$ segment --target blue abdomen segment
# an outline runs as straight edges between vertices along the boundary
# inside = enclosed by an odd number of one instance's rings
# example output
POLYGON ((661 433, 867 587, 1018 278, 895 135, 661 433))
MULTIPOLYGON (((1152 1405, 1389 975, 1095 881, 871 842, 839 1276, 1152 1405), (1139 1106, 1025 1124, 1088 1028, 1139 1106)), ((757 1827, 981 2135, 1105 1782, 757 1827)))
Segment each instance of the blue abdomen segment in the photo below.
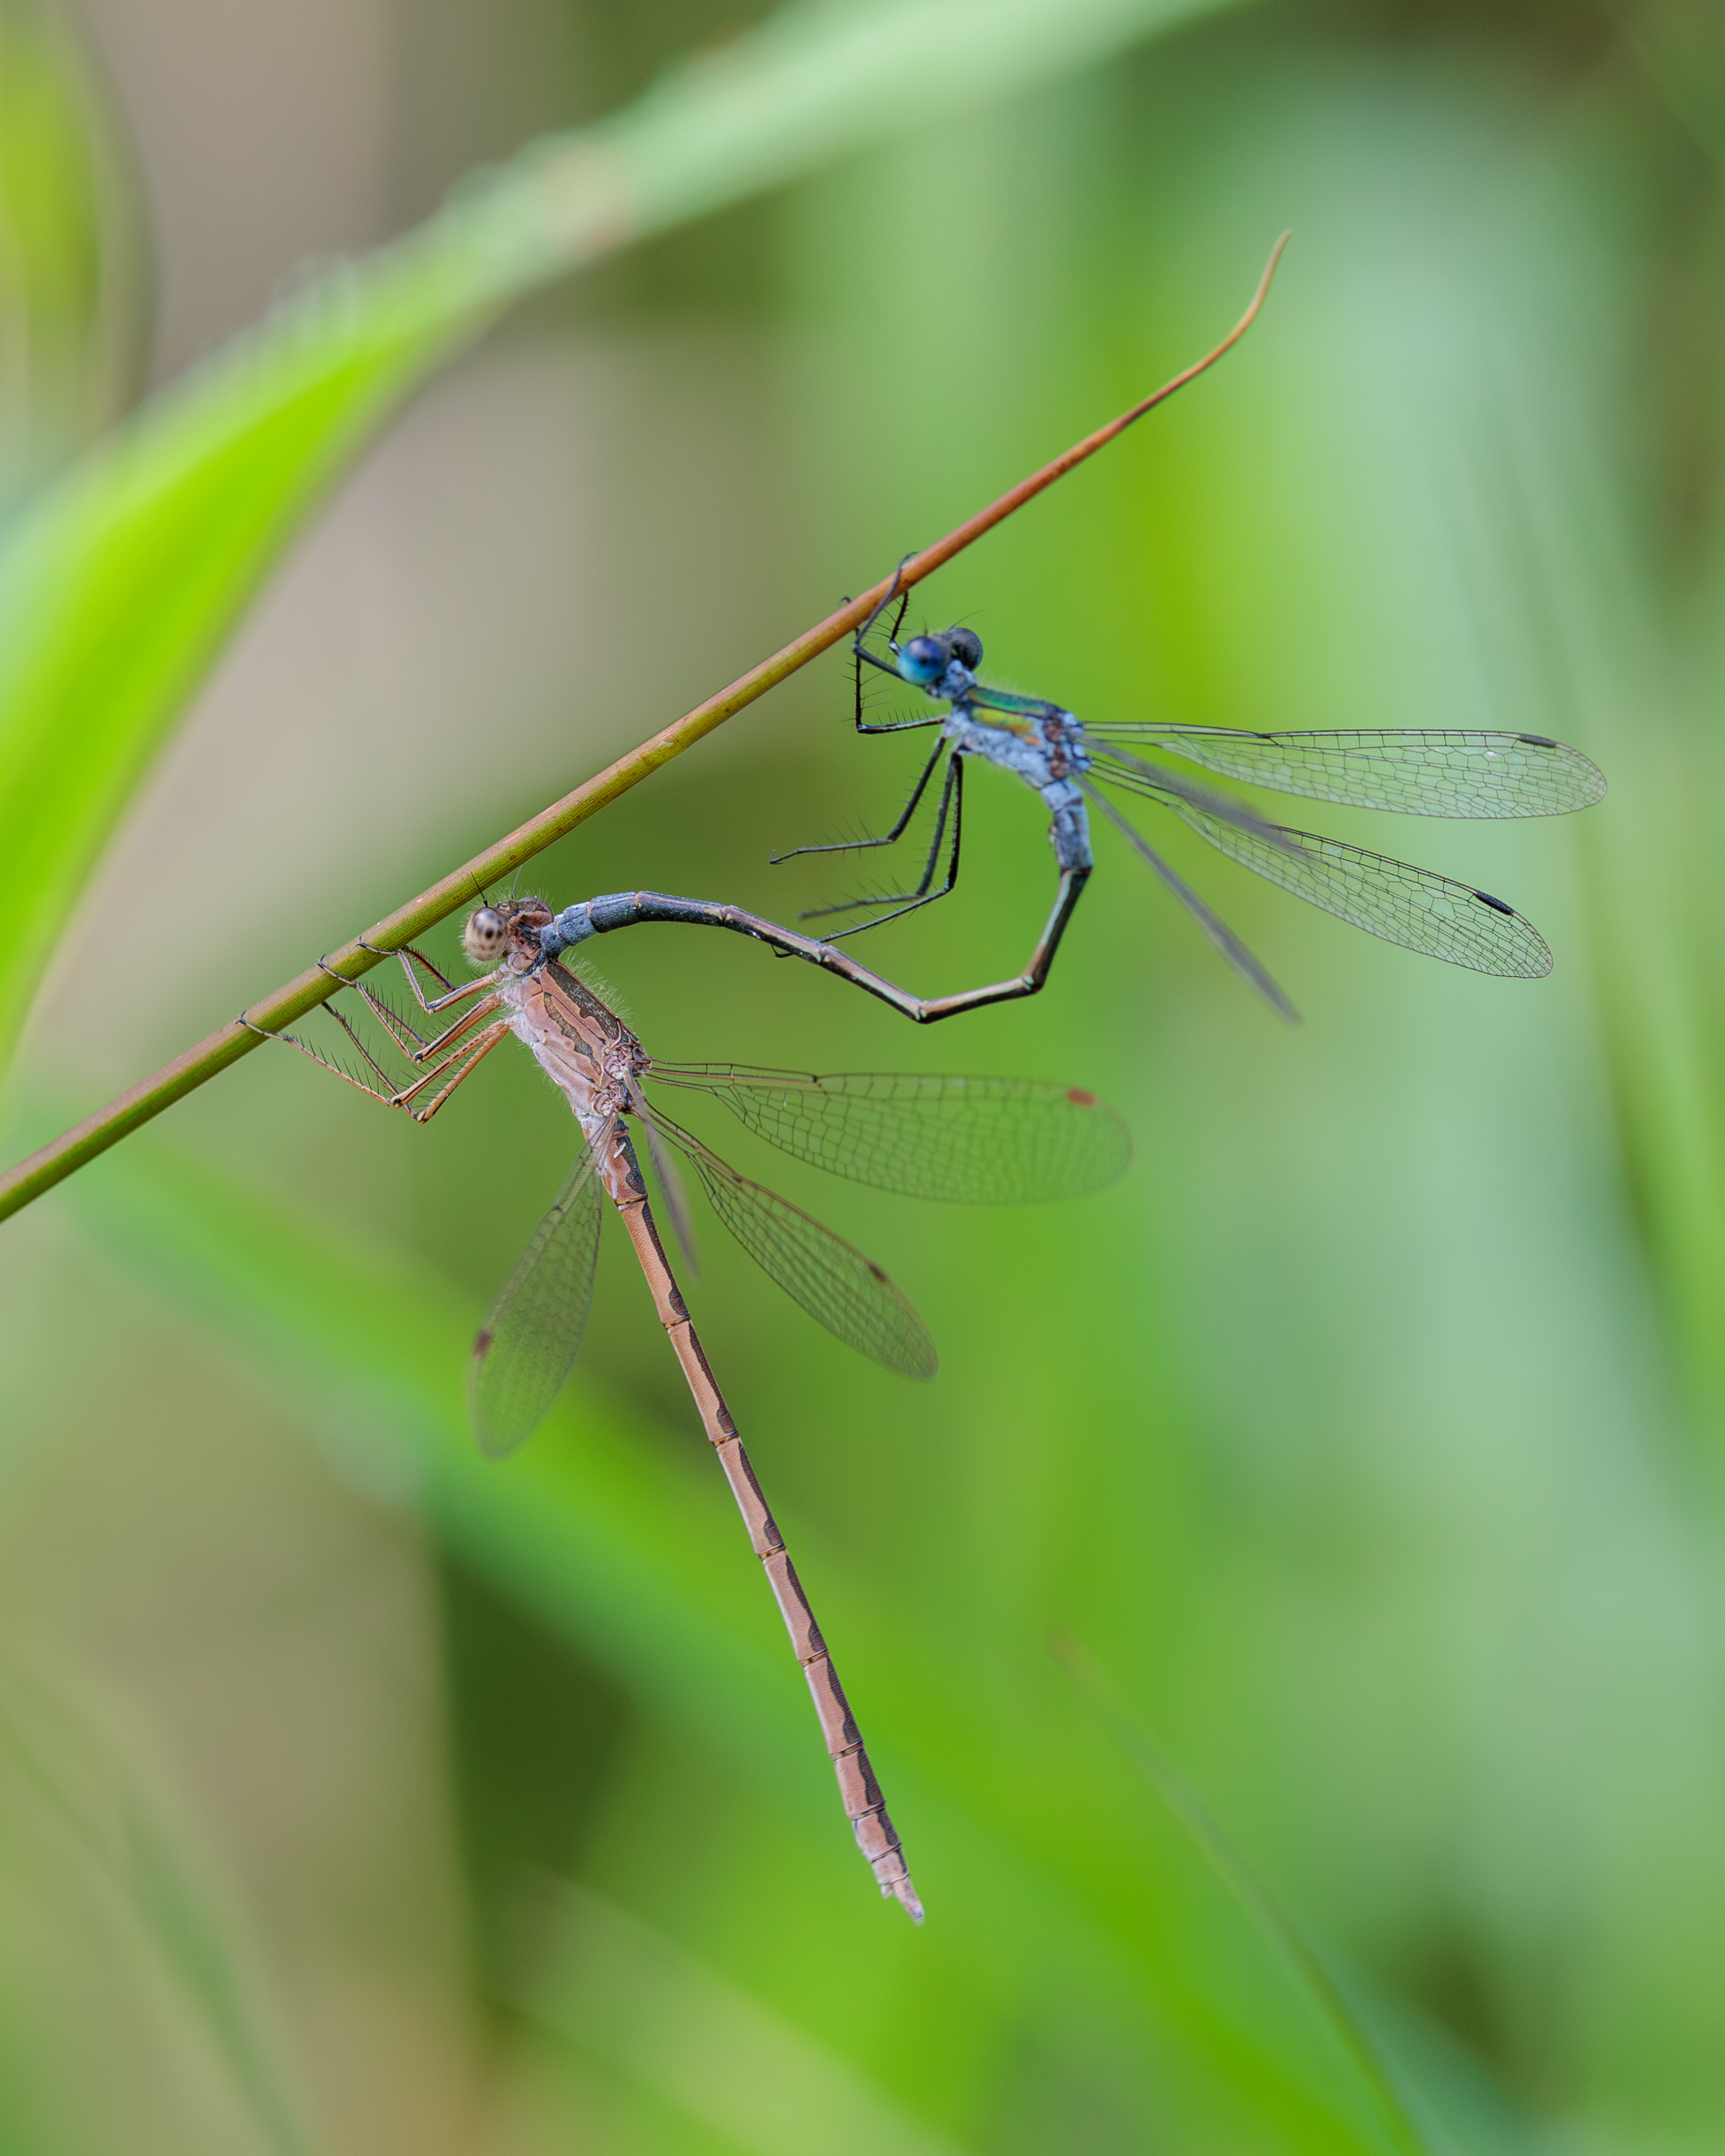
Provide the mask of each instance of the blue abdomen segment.
POLYGON ((1090 870, 1093 865, 1086 807, 1079 787, 1069 778, 1053 782, 1040 789, 1042 799, 1051 812, 1050 839, 1060 870, 1090 870))

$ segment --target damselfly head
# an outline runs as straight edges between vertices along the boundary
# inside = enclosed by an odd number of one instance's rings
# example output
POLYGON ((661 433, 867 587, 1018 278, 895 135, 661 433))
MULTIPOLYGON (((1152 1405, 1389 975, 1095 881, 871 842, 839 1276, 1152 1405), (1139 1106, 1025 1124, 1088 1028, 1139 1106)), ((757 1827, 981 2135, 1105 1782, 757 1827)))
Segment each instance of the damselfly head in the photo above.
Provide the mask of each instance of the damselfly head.
POLYGON ((932 688, 940 681, 953 662, 971 671, 981 662, 983 649, 979 638, 968 628, 955 626, 937 634, 925 634, 906 640, 897 654, 897 668, 903 679, 919 687, 932 688))
POLYGON ((911 639, 901 647, 897 657, 898 671, 904 679, 915 685, 927 687, 938 680, 947 670, 947 654, 940 639, 927 635, 911 639))
POLYGON ((464 926, 461 938, 465 952, 470 961, 481 967, 495 964, 502 957, 508 942, 507 927, 501 911, 489 906, 475 910, 464 926))
POLYGON ((476 967, 487 968, 499 964, 514 951, 536 961, 540 954, 539 929, 549 924, 552 917, 550 909, 536 896, 506 899, 497 906, 480 907, 470 916, 462 931, 462 942, 467 957, 476 967))

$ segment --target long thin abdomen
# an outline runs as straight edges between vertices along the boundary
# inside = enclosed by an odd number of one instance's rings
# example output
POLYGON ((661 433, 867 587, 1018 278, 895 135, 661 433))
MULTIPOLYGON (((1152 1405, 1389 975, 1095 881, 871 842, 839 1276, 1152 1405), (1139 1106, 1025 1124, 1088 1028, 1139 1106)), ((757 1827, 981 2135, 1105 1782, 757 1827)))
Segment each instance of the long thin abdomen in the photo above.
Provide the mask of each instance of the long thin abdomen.
POLYGON ((658 1312, 684 1372, 703 1425, 742 1514, 756 1554, 761 1559, 807 1680, 852 1830, 884 1895, 894 1896, 919 1923, 924 1914, 861 1737, 809 1601, 691 1322, 657 1233, 629 1138, 619 1122, 612 1137, 611 1191, 651 1289, 658 1312))

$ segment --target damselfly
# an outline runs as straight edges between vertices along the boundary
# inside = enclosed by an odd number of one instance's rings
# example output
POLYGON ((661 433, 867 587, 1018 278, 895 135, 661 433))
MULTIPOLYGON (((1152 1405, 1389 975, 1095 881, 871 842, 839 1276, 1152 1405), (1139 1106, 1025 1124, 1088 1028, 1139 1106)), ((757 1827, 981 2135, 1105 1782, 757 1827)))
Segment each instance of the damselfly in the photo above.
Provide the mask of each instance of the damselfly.
POLYGON ((881 1268, 788 1202, 742 1175, 647 1097, 649 1084, 709 1095, 772 1145, 845 1177, 901 1194, 970 1203, 1034 1202, 1099 1188, 1124 1171, 1131 1144, 1119 1117, 1086 1091, 1019 1080, 957 1076, 818 1075, 728 1065, 679 1065, 655 1059, 592 988, 559 963, 561 954, 595 932, 584 906, 556 915, 537 898, 516 898, 476 910, 464 927, 463 946, 482 978, 457 988, 417 949, 397 952, 417 1003, 427 1014, 470 1006, 444 1030, 427 1040, 380 994, 349 982, 419 1075, 398 1087, 353 1026, 331 1009, 364 1063, 349 1070, 295 1034, 277 1034, 365 1092, 426 1122, 503 1039, 517 1036, 567 1097, 585 1141, 575 1164, 475 1340, 469 1395, 478 1441, 492 1455, 507 1455, 527 1438, 552 1407, 580 1348, 591 1297, 605 1196, 616 1205, 803 1667, 855 1836, 882 1889, 920 1920, 922 1909, 860 1732, 802 1587, 693 1327, 658 1233, 627 1125, 639 1121, 674 1224, 686 1243, 686 1212, 671 1156, 688 1163, 724 1224, 771 1277, 839 1338, 891 1369, 922 1379, 934 1374, 936 1350, 916 1311, 881 1268))
POLYGON ((1139 747, 1173 753, 1209 771, 1281 793, 1372 808, 1446 818, 1492 819, 1569 813, 1602 798, 1606 781, 1586 756, 1543 735, 1475 729, 1252 732, 1159 721, 1083 723, 1058 704, 988 686, 978 677, 983 646, 964 624, 898 642, 909 594, 901 595, 884 656, 867 642, 892 593, 854 638, 856 731, 870 735, 939 727, 938 741, 893 828, 878 838, 796 848, 773 859, 889 847, 901 839, 944 762, 932 839, 919 880, 909 890, 847 901, 803 916, 806 920, 874 907, 875 917, 825 937, 829 943, 875 927, 948 895, 958 879, 965 762, 977 757, 1013 773, 1038 793, 1049 809, 1060 881, 1055 907, 1024 974, 971 999, 993 1001, 1038 990, 1092 867, 1087 806, 1099 808, 1187 908, 1225 958, 1287 1017, 1296 1013, 1253 954, 1130 822, 1102 789, 1112 788, 1164 807, 1222 854, 1301 898, 1384 939, 1481 973, 1534 978, 1551 970, 1551 952, 1532 924, 1492 894, 1337 840, 1269 823, 1245 803, 1138 755, 1139 747), (887 673, 947 710, 875 723, 865 716, 865 667, 887 673))

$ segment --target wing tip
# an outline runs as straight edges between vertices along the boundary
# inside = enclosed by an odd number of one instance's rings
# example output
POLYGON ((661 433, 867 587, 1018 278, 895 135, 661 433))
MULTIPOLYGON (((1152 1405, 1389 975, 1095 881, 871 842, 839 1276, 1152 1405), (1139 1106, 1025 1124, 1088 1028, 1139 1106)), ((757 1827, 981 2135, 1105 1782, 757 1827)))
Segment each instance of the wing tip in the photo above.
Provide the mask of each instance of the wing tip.
POLYGON ((531 1429, 520 1430, 500 1429, 493 1418, 487 1414, 476 1392, 470 1394, 470 1421, 478 1450, 486 1459, 498 1462, 511 1455, 531 1433, 531 1429))
POLYGON ((495 1336, 492 1331, 483 1328, 475 1337, 469 1374, 468 1395, 469 1419, 479 1451, 489 1460, 501 1460, 517 1450, 543 1418, 542 1413, 525 1428, 501 1428, 483 1395, 482 1381, 488 1366, 485 1359, 495 1336))
POLYGON ((894 1293, 909 1322, 899 1339, 892 1342, 888 1351, 874 1358, 898 1374, 919 1383, 931 1382, 937 1373, 941 1359, 932 1338, 911 1306, 894 1286, 894 1293))

